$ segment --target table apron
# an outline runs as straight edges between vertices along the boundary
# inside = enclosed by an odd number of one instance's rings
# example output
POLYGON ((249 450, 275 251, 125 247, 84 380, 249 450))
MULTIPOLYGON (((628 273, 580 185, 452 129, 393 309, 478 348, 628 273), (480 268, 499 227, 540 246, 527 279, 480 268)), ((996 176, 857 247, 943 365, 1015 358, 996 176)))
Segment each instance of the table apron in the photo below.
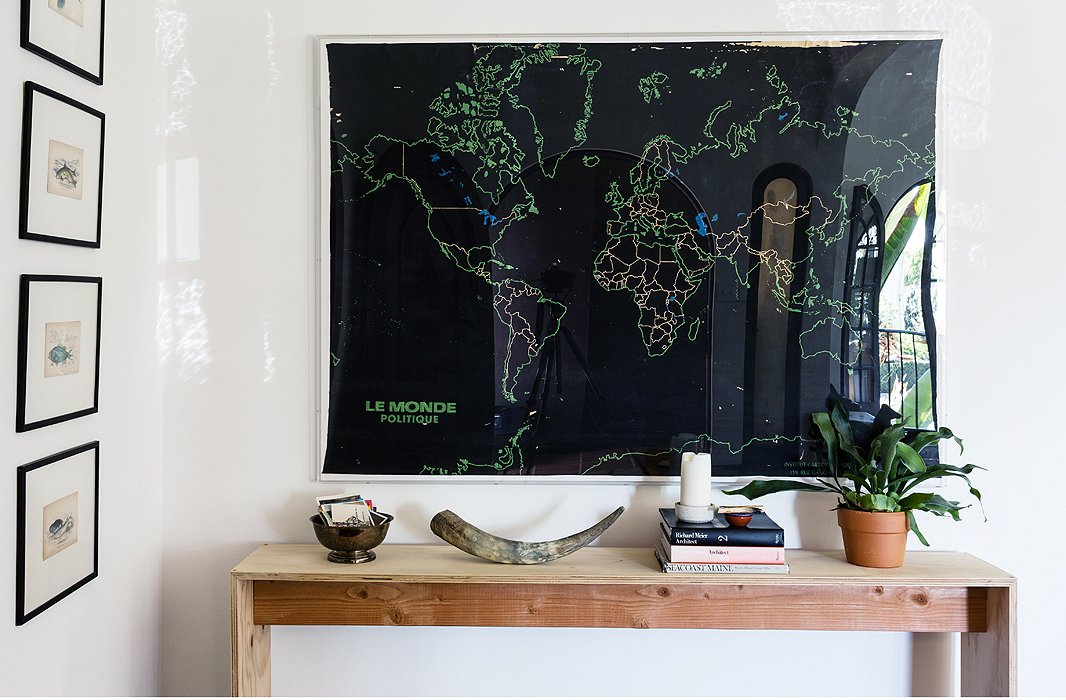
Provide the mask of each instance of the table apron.
POLYGON ((258 580, 254 581, 253 623, 257 625, 343 625, 717 629, 910 631, 915 632, 986 632, 987 588, 953 585, 890 585, 846 584, 834 585, 709 583, 705 584, 431 582, 362 581, 358 582, 258 580))

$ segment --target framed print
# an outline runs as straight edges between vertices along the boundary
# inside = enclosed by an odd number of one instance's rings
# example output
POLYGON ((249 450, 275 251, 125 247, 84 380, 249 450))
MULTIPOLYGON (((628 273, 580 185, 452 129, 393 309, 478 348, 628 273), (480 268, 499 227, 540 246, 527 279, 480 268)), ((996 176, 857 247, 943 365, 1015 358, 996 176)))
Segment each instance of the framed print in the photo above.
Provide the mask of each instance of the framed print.
POLYGON ((100 320, 102 279, 97 277, 22 275, 20 293, 16 431, 23 432, 98 412, 100 320))
POLYGON ((21 46, 28 50, 98 85, 103 85, 104 9, 104 0, 22 0, 21 46))
POLYGON ((91 442, 42 459, 18 468, 17 501, 16 625, 23 625, 97 576, 98 568, 99 442, 91 442))
POLYGON ((941 36, 897 32, 889 35, 669 36, 606 35, 553 37, 321 37, 319 41, 319 439, 322 479, 470 479, 616 483, 678 479, 682 453, 707 440, 717 478, 766 476, 818 478, 830 470, 808 423, 836 391, 871 415, 889 403, 913 430, 937 430, 937 327, 943 323, 935 193, 939 172, 936 132, 941 36))
POLYGON ((105 114, 45 87, 26 81, 24 99, 19 238, 96 248, 100 246, 105 114))

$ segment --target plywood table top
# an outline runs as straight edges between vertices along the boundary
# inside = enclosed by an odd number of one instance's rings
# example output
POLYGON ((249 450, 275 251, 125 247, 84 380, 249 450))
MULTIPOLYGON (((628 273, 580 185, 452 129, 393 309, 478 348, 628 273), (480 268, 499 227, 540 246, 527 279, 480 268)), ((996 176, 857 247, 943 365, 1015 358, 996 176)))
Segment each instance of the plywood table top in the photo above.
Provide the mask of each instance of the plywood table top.
POLYGON ((908 551, 904 566, 894 569, 871 569, 847 564, 842 551, 787 550, 785 558, 792 572, 784 575, 748 574, 663 574, 650 548, 587 547, 559 560, 537 565, 510 565, 484 561, 447 545, 383 545, 375 549, 376 561, 355 565, 330 563, 326 558, 327 550, 316 544, 264 544, 232 569, 232 576, 239 580, 446 582, 469 581, 511 583, 547 583, 553 581, 570 584, 641 583, 691 583, 798 584, 855 583, 897 585, 1010 585, 1014 577, 972 555, 956 552, 908 551))

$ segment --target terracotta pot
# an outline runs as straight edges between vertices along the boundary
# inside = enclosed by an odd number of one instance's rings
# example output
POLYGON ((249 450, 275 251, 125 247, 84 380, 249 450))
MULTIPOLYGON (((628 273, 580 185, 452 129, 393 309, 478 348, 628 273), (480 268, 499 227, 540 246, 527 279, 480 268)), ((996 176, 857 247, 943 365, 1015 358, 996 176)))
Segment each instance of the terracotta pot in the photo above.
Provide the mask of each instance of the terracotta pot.
POLYGON ((853 564, 866 567, 883 568, 894 568, 903 565, 909 528, 909 521, 906 512, 868 512, 839 508, 837 512, 838 523, 842 531, 846 560, 853 564))

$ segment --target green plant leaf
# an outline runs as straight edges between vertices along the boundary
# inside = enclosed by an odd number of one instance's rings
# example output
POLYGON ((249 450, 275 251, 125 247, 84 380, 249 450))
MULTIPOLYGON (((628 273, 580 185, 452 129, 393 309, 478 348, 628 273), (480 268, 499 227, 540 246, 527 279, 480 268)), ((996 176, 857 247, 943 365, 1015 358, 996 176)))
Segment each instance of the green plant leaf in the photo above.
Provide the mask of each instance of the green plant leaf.
POLYGON ((824 411, 816 411, 810 414, 810 422, 814 424, 822 438, 829 461, 829 466, 836 472, 837 466, 837 432, 833 428, 833 422, 829 418, 829 414, 824 411))
POLYGON ((898 512, 900 508, 899 504, 893 499, 886 495, 882 494, 864 494, 858 498, 859 506, 864 510, 874 512, 898 512))
POLYGON ((923 431, 918 433, 914 438, 909 441, 910 446, 919 453, 927 447, 944 439, 954 439, 960 449, 960 455, 963 449, 963 442, 949 429, 945 427, 941 427, 936 431, 923 431))
MULTIPOLYGON (((969 493, 976 498, 981 508, 983 518, 986 523, 988 519, 984 509, 983 503, 980 491, 971 485, 970 485, 969 489, 969 493)), ((969 481, 967 478, 967 484, 969 481)))
POLYGON ((969 464, 959 467, 943 464, 931 466, 927 473, 915 479, 907 486, 900 491, 903 492, 908 491, 919 483, 932 478, 941 478, 956 477, 963 480, 967 484, 969 493, 975 497, 981 508, 983 518, 987 523, 987 515, 984 509, 981 492, 973 486, 968 476, 975 469, 986 470, 978 465, 969 464))
POLYGON ((927 493, 920 493, 904 498, 900 503, 911 501, 919 504, 909 510, 919 510, 932 513, 939 516, 950 515, 953 520, 957 521, 961 520, 960 511, 968 506, 963 505, 959 502, 955 501, 950 501, 937 494, 927 493))
POLYGON ((917 451, 905 443, 901 442, 896 446, 903 465, 911 474, 921 474, 926 473, 928 469, 926 464, 917 451))
POLYGON ((874 461, 871 461, 867 466, 865 471, 870 475, 869 480, 871 485, 870 492, 872 493, 883 493, 882 482, 887 480, 885 473, 880 469, 874 461))
POLYGON ((827 449, 827 456, 833 478, 837 479, 839 474, 838 451, 838 445, 836 432, 833 427, 829 414, 826 412, 816 412, 811 414, 811 421, 818 430, 827 449))
POLYGON ((843 474, 843 478, 850 480, 854 483, 854 491, 861 491, 864 487, 867 491, 871 492, 875 491, 872 484, 868 481, 863 474, 849 471, 843 474))
POLYGON ((928 542, 918 527, 913 511, 908 510, 907 513, 909 524, 911 529, 916 535, 921 543, 925 546, 930 546, 928 542))
POLYGON ((877 437, 871 445, 871 449, 879 458, 885 474, 885 483, 881 484, 881 491, 896 475, 897 447, 907 431, 903 425, 896 425, 890 427, 877 437))
POLYGON ((839 401, 833 407, 830 413, 832 425, 838 436, 838 444, 840 449, 845 451, 854 459, 855 463, 860 465, 866 463, 866 459, 860 452, 854 441, 853 432, 848 414, 839 401))
POLYGON ((753 480, 743 488, 723 491, 725 495, 739 495, 751 500, 767 495, 785 491, 804 491, 833 492, 835 491, 822 485, 786 480, 753 480))
POLYGON ((931 371, 927 369, 919 377, 915 385, 908 389, 901 400, 902 418, 904 424, 919 428, 933 423, 933 410, 932 377, 931 371))
POLYGON ((927 512, 932 512, 939 515, 949 515, 956 522, 961 521, 961 511, 970 506, 966 505, 963 505, 957 502, 946 502, 953 505, 948 506, 939 506, 939 511, 933 508, 933 504, 928 504, 924 510, 927 512))
POLYGON ((889 221, 899 216, 898 222, 892 227, 892 231, 885 243, 882 261, 881 287, 883 288, 895 265, 901 256, 922 215, 927 208, 930 189, 930 183, 925 183, 913 189, 908 194, 909 198, 898 203, 889 214, 889 221), (906 207, 903 212, 899 212, 899 207, 906 207))
POLYGON ((971 463, 961 467, 945 464, 938 464, 930 467, 921 475, 905 475, 890 483, 890 487, 894 486, 899 493, 904 494, 923 482, 933 478, 942 478, 955 477, 963 479, 972 489, 972 485, 967 475, 976 469, 985 469, 971 463))
POLYGON ((924 505, 933 494, 927 493, 915 493, 899 499, 899 506, 904 510, 920 510, 923 505, 924 505))

